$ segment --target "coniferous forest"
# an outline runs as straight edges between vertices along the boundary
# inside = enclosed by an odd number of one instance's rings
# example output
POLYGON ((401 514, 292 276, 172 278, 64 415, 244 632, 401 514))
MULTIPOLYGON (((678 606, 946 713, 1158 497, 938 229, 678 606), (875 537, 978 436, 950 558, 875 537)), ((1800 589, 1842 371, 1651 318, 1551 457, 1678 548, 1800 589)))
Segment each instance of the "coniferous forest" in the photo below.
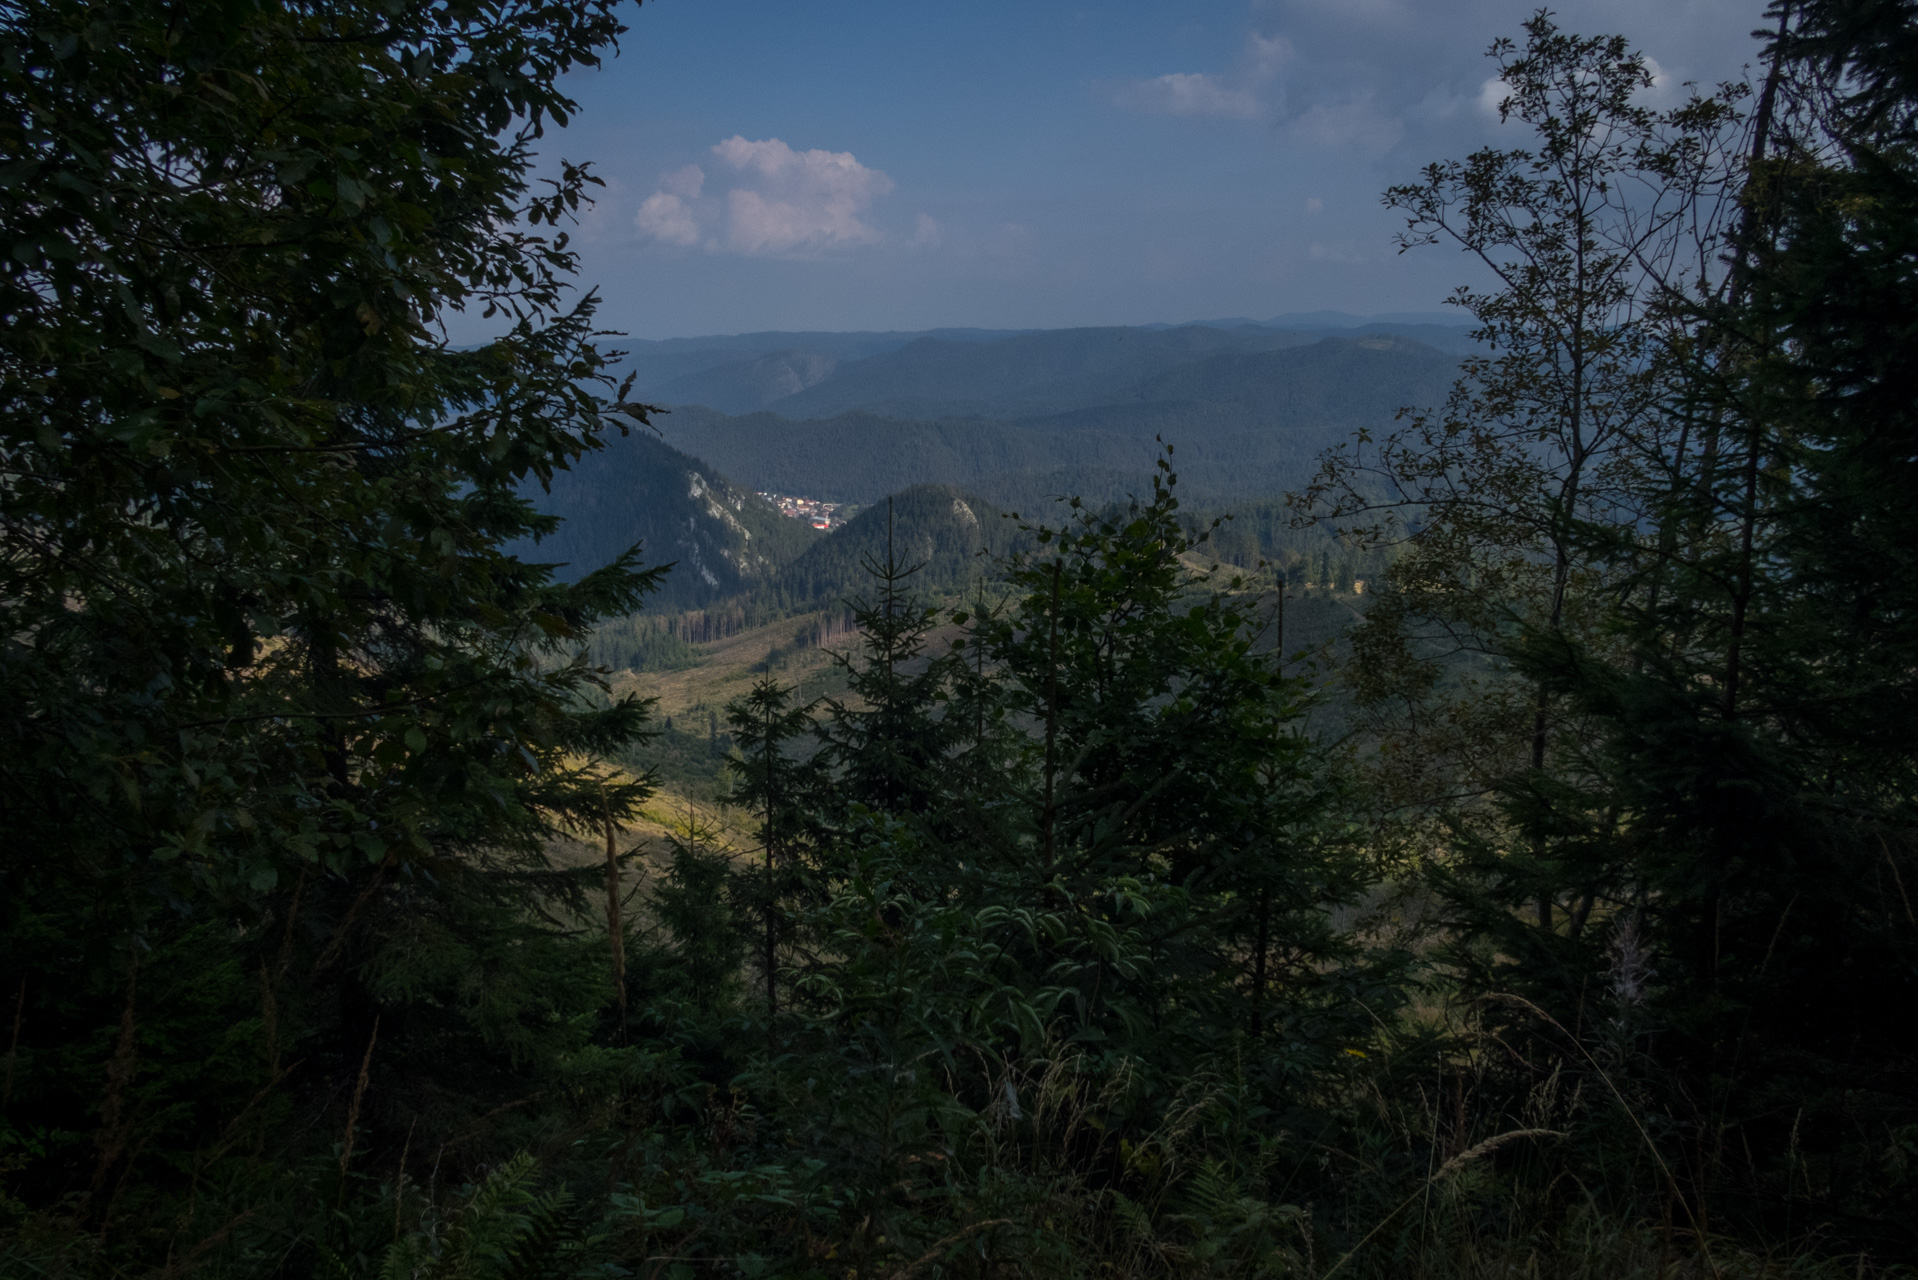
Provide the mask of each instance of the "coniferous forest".
POLYGON ((635 835, 675 729, 605 663, 604 633, 664 671, 695 664, 704 633, 647 614, 674 571, 639 547, 563 576, 538 553, 562 520, 529 498, 662 418, 624 383, 567 234, 597 178, 559 156, 567 73, 611 58, 629 16, 611 0, 17 0, 0 6, 0 306, 0 1273, 25 1277, 1477 1277, 1863 1277, 1918 1266, 1918 27, 1909 0, 1778 0, 1750 77, 1654 110, 1629 37, 1570 33, 1543 12, 1490 50, 1512 147, 1441 160, 1385 194, 1412 253, 1464 250, 1493 283, 1452 299, 1477 327, 1449 392, 1328 450, 1285 507, 1260 503, 1244 526, 1180 504, 1178 439, 1134 493, 1025 504, 1017 519, 944 490, 913 490, 950 530, 999 521, 976 572, 929 569, 879 505, 779 584, 771 612, 837 589, 838 683, 802 692, 770 657, 752 690, 705 724, 731 825, 691 818, 657 841, 635 835), (1371 581, 1338 641, 1300 649, 1298 613, 1360 567, 1371 581), (454 309, 495 319, 496 339, 454 346, 440 326, 454 309))

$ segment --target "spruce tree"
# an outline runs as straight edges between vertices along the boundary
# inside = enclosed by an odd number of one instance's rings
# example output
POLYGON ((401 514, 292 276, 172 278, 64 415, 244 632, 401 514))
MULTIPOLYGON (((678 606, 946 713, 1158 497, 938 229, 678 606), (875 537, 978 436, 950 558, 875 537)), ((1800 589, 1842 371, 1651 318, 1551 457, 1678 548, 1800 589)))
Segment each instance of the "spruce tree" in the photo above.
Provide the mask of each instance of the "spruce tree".
POLYGON ((947 759, 966 727, 943 713, 956 663, 952 653, 935 651, 932 636, 941 612, 914 592, 911 580, 925 568, 901 557, 895 543, 890 501, 885 557, 867 556, 864 568, 873 588, 849 603, 861 643, 855 655, 842 659, 849 696, 827 700, 820 730, 820 761, 834 774, 834 801, 845 809, 855 805, 893 815, 928 815, 945 790, 944 775, 947 759))
POLYGON ((769 1029, 778 1017, 779 950, 785 929, 784 916, 815 867, 813 855, 819 845, 817 812, 826 789, 818 757, 796 758, 794 745, 812 736, 815 726, 814 707, 793 702, 793 692, 769 676, 757 681, 748 695, 729 704, 727 712, 735 754, 736 783, 728 799, 754 817, 763 862, 746 897, 757 903, 761 936, 758 959, 762 975, 765 1013, 769 1029))
POLYGON ((648 786, 593 763, 642 734, 645 704, 607 697, 579 652, 596 619, 632 610, 656 578, 629 555, 569 586, 503 548, 553 528, 519 495, 596 450, 612 423, 646 413, 622 402, 594 340, 592 299, 567 294, 574 257, 560 228, 590 192, 590 174, 565 162, 535 191, 536 145, 574 109, 560 85, 569 70, 598 65, 621 29, 612 4, 589 0, 100 3, 53 0, 0 13, 5 263, 0 268, 0 538, 0 800, 9 832, 0 855, 0 971, 17 1007, 4 1124, 11 1189, 53 1240, 98 1241, 107 1269, 148 1271, 234 1220, 302 1236, 287 1178, 314 1149, 347 1135, 324 1200, 343 1204, 370 1149, 447 1140, 588 1042, 612 985, 603 942, 585 949, 530 908, 578 915, 597 872, 555 867, 545 849, 559 831, 597 832, 633 811, 648 786), (444 331, 461 311, 493 318, 496 337, 460 347, 444 331))
MULTIPOLYGON (((1161 459, 1150 499, 1099 511, 1071 501, 1064 527, 1032 526, 1036 549, 1013 556, 1005 569, 1010 605, 970 636, 999 673, 1007 716, 1029 727, 1029 763, 989 856, 1001 901, 1044 905, 1061 929, 1019 944, 1033 983, 1070 992, 1068 1024, 1079 1034, 1160 1064, 1196 1063, 1241 1030, 1275 1016, 1275 974, 1285 968, 1291 1013, 1319 1004, 1324 976, 1346 970, 1352 951, 1324 927, 1326 905, 1351 899, 1370 878, 1365 861, 1324 827, 1337 810, 1321 752, 1298 728, 1307 692, 1270 645, 1262 596, 1242 578, 1194 571, 1187 562, 1209 535, 1182 527, 1169 461, 1161 459)), ((1306 1053, 1328 1050, 1345 1033, 1334 1014, 1306 1053)))

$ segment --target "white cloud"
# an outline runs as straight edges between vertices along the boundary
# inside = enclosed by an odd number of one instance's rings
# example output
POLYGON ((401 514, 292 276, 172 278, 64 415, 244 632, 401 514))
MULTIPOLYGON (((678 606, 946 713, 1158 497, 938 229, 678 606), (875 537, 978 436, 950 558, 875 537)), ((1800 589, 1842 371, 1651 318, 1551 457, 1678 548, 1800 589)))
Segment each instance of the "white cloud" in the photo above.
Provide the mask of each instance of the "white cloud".
POLYGON ((701 236, 700 228, 691 209, 679 195, 661 191, 647 198, 641 205, 635 220, 637 227, 664 243, 687 248, 698 243, 701 236))
POLYGON ((704 172, 697 164, 689 164, 678 170, 663 176, 660 183, 661 190, 686 199, 696 199, 701 195, 705 178, 704 172))
POLYGON ((1316 261, 1329 262, 1344 265, 1357 265, 1367 261, 1367 257, 1348 244, 1337 244, 1329 246, 1322 242, 1312 242, 1308 251, 1310 258, 1316 261))
POLYGON ((835 247, 874 244, 884 237, 864 216, 875 201, 895 188, 886 173, 861 165, 850 152, 797 151, 778 139, 751 141, 737 135, 713 146, 712 154, 739 176, 723 196, 704 196, 707 174, 697 165, 688 165, 662 177, 659 190, 641 205, 636 221, 639 228, 663 244, 756 256, 808 257, 835 247))
POLYGON ((1293 136, 1309 144, 1330 149, 1356 149, 1383 152, 1396 144, 1405 131, 1402 118, 1380 112, 1367 96, 1340 103, 1316 105, 1289 122, 1288 130, 1293 136))
MULTIPOLYGON (((1641 55, 1650 83, 1633 91, 1633 100, 1640 105, 1650 107, 1670 107, 1682 102, 1685 86, 1653 57, 1641 55)), ((1513 87, 1501 78, 1491 77, 1482 82, 1475 104, 1479 112, 1488 119, 1498 120, 1502 103, 1515 96, 1513 87)))
POLYGON ((1307 213, 1315 215, 1323 212, 1323 201, 1317 197, 1313 197, 1306 200, 1305 207, 1307 213))
POLYGON ((860 217, 876 198, 892 192, 894 184, 886 174, 859 164, 850 152, 796 151, 776 138, 753 143, 737 135, 713 147, 714 155, 759 183, 758 187, 737 187, 728 192, 728 220, 724 240, 729 249, 751 255, 779 255, 813 252, 832 246, 874 243, 881 235, 860 217))
POLYGON ((1250 120, 1264 117, 1269 109, 1263 91, 1295 54, 1291 40, 1282 34, 1267 37, 1255 31, 1248 33, 1244 49, 1232 68, 1222 74, 1181 72, 1130 82, 1120 87, 1114 97, 1119 106, 1153 114, 1250 120))
POLYGON ((1125 85, 1117 96, 1121 105, 1145 112, 1178 116, 1210 116, 1243 119, 1257 118, 1263 108, 1256 95, 1245 89, 1228 88, 1217 76, 1203 73, 1173 73, 1125 85))
POLYGON ((1686 86, 1652 57, 1644 56, 1644 64, 1651 81, 1650 85, 1639 90, 1634 96, 1639 105, 1654 107, 1674 107, 1684 99, 1686 86))
POLYGON ((1247 57, 1253 75, 1264 79, 1276 73, 1278 68, 1293 57, 1294 50, 1292 42, 1285 35, 1263 36, 1256 31, 1248 34, 1247 57))
POLYGON ((1496 119, 1500 117, 1502 104, 1513 96, 1513 87, 1499 77, 1491 77, 1484 82, 1477 97, 1477 105, 1480 111, 1489 118, 1496 119))
POLYGON ((931 248, 939 246, 943 242, 944 230, 940 223, 928 214, 921 212, 917 215, 914 232, 907 244, 912 248, 931 248))

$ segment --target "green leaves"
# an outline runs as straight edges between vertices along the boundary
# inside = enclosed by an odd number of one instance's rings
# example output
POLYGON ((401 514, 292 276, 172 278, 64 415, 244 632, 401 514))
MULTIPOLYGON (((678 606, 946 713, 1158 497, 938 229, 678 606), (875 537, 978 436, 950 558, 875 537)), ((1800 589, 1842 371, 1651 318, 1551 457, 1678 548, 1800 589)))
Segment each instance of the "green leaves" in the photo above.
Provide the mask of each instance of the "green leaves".
POLYGON ((1910 504, 1917 185, 1911 170, 1910 16, 1896 6, 1775 5, 1778 29, 1747 132, 1733 131, 1746 93, 1736 86, 1660 114, 1634 102, 1643 70, 1622 40, 1573 38, 1534 18, 1525 45, 1493 50, 1535 144, 1431 167, 1424 182, 1387 193, 1410 216, 1413 240, 1449 237, 1504 273, 1497 293, 1462 293, 1496 351, 1474 362, 1452 403, 1372 454, 1420 524, 1355 641, 1365 698, 1417 707, 1414 733, 1382 726, 1380 758, 1446 801, 1418 839, 1451 917, 1444 952, 1463 992, 1509 998, 1493 1015, 1564 1063, 1596 1060, 1565 1041, 1602 1006, 1602 1050, 1668 1110, 1674 1127, 1740 1135, 1683 1189, 1704 1204, 1736 1184, 1739 1215, 1791 1222, 1807 1149, 1853 1152, 1820 1165, 1824 1197, 1856 1209, 1876 1196, 1847 1125, 1896 1130, 1910 1106, 1861 1082, 1914 1052, 1908 1025, 1882 1012, 1911 1001, 1912 919, 1894 888, 1912 849, 1910 548, 1918 538, 1910 504), (1766 1134, 1764 1117, 1791 1107, 1791 1134, 1766 1134), (1465 639, 1450 656, 1422 635, 1465 639))

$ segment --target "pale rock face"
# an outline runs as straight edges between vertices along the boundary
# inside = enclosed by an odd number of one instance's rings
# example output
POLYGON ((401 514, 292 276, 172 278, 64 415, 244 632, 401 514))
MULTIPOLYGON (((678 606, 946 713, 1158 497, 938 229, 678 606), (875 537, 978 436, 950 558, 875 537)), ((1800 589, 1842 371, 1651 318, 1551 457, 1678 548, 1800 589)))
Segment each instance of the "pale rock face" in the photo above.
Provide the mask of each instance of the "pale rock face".
POLYGON ((752 365, 751 380, 762 405, 816 385, 823 380, 838 366, 838 361, 827 354, 805 351, 775 353, 761 358, 752 365))
MULTIPOLYGON (((751 547, 752 533, 737 517, 749 495, 730 486, 715 487, 697 472, 687 471, 688 497, 702 504, 706 515, 739 539, 738 549, 721 545, 709 550, 742 577, 752 577, 769 569, 770 563, 764 556, 754 554, 751 547)), ((703 559, 696 522, 689 519, 686 536, 678 540, 687 564, 710 586, 717 587, 722 584, 703 559)))
MULTIPOLYGON (((685 536, 677 540, 688 567, 697 573, 708 586, 716 588, 720 585, 719 580, 703 561, 700 550, 696 519, 688 517, 685 536)), ((693 479, 698 483, 698 476, 693 479)))
POLYGON ((689 472, 689 497, 697 501, 704 498, 707 515, 720 522, 743 539, 750 540, 751 534, 737 518, 734 513, 739 509, 740 500, 737 496, 712 490, 697 472, 689 472), (733 504, 730 511, 725 503, 729 498, 733 504))

